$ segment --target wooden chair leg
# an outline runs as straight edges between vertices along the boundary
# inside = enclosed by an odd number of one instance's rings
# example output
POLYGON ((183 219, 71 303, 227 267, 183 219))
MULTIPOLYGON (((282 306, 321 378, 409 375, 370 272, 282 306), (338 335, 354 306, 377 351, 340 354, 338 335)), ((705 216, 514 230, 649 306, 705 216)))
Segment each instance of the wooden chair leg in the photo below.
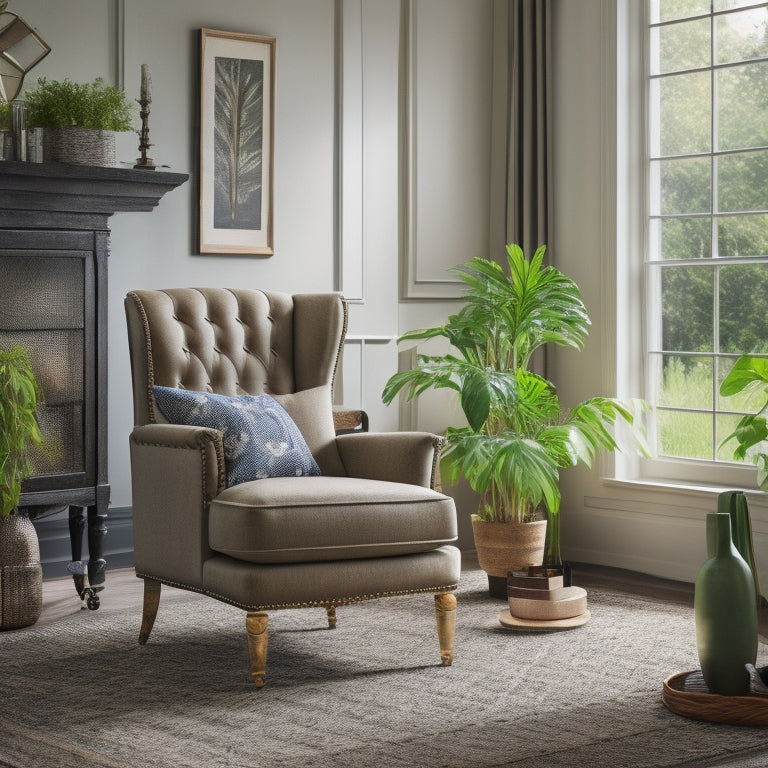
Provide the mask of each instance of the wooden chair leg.
POLYGON ((455 622, 457 601, 453 593, 442 593, 435 595, 435 604, 441 660, 443 665, 450 666, 453 660, 453 649, 455 629, 455 622))
POLYGON ((161 583, 152 579, 144 578, 144 587, 143 614, 139 637, 139 644, 145 644, 149 638, 158 610, 161 591, 161 583))
POLYGON ((257 689, 264 686, 266 674, 266 663, 268 639, 268 615, 264 612, 248 612, 246 618, 246 628, 248 640, 250 667, 252 676, 257 689))
POLYGON ((330 605, 326 605, 328 624, 329 629, 335 629, 337 624, 336 606, 332 604, 330 605))

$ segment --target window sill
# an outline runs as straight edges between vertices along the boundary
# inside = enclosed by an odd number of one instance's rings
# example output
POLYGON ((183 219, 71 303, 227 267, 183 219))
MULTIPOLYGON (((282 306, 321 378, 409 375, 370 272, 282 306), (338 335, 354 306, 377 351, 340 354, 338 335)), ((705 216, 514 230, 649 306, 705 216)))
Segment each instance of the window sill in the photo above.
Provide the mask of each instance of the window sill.
POLYGON ((705 512, 716 511, 719 493, 731 490, 743 490, 746 494, 750 510, 754 513, 753 517, 766 524, 759 527, 768 533, 768 494, 758 489, 742 488, 732 485, 680 483, 662 479, 622 479, 603 477, 602 484, 616 496, 615 501, 620 503, 622 508, 628 511, 632 508, 637 509, 637 503, 642 504, 642 511, 648 514, 668 516, 700 516, 705 512))

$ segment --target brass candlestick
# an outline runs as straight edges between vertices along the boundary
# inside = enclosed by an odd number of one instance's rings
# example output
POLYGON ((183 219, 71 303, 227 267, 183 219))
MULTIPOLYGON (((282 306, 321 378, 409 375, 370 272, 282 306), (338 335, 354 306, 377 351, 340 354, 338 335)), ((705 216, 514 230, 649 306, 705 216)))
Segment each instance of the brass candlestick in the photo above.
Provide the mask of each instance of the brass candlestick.
POLYGON ((140 133, 139 149, 141 154, 133 168, 138 169, 155 170, 155 166, 152 158, 147 157, 147 150, 152 145, 149 140, 149 133, 148 120, 150 112, 149 104, 151 103, 150 86, 150 77, 147 65, 142 63, 141 70, 141 96, 137 101, 140 106, 140 115, 142 122, 140 133))

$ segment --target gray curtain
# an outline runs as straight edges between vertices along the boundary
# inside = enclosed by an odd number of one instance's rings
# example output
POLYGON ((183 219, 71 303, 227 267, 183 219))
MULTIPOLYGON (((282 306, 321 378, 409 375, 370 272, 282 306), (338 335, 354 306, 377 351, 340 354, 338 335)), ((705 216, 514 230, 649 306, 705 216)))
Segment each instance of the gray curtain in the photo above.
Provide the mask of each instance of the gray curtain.
POLYGON ((507 242, 517 242, 529 257, 540 244, 547 244, 549 257, 554 253, 552 239, 552 139, 551 30, 552 0, 508 0, 509 57, 508 62, 508 125, 506 230, 507 242))

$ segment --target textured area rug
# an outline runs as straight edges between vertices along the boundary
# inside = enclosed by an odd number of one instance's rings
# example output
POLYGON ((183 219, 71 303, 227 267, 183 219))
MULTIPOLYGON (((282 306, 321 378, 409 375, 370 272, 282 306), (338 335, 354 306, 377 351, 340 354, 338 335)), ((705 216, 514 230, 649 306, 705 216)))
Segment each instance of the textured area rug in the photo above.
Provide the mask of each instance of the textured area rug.
MULTIPOLYGON (((266 687, 257 691, 249 676, 243 612, 205 597, 165 588, 153 633, 146 647, 136 644, 141 610, 84 612, 30 631, 0 633, 0 765, 16 768, 221 768, 360 766, 475 768, 518 766, 529 768, 659 768, 663 766, 768 766, 768 731, 698 722, 672 714, 660 703, 662 680, 671 673, 697 667, 693 613, 689 607, 603 591, 589 592, 590 621, 580 629, 550 634, 519 633, 502 628, 497 617, 505 603, 488 598, 484 573, 466 572, 460 590, 454 666, 440 667, 431 594, 374 601, 338 609, 338 629, 327 631, 323 609, 272 612, 266 687)), ((759 663, 765 664, 768 648, 761 646, 759 663)))

